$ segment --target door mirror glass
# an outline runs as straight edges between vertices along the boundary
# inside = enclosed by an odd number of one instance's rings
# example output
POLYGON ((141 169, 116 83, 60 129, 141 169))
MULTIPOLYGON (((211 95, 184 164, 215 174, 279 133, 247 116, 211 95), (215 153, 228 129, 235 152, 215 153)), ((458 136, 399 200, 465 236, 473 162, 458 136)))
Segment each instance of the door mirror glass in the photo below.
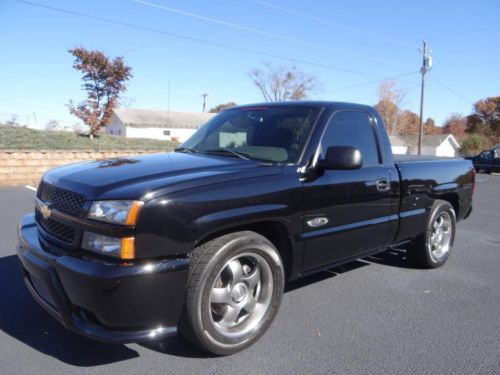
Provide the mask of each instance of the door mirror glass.
POLYGON ((362 158, 359 149, 353 147, 347 146, 332 146, 327 149, 325 158, 318 162, 318 168, 321 170, 345 170, 356 169, 361 168, 362 164, 362 158))

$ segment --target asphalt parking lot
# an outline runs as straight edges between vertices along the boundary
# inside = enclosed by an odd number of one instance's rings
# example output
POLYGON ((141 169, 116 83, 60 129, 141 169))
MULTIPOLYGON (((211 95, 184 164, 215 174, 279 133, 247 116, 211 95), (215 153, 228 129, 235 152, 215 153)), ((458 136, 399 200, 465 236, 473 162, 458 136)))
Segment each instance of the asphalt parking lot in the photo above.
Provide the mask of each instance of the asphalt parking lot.
POLYGON ((404 251, 391 251, 290 284, 279 314, 269 332, 254 346, 234 356, 222 358, 208 357, 179 338, 174 338, 160 344, 107 345, 92 341, 67 331, 33 301, 22 283, 15 254, 17 220, 21 215, 32 211, 34 192, 23 187, 0 188, 0 374, 69 374, 86 372, 113 374, 203 374, 207 373, 256 374, 287 373, 338 374, 500 374, 500 176, 478 175, 473 215, 459 225, 453 255, 442 269, 424 270, 412 268, 405 262, 404 251))

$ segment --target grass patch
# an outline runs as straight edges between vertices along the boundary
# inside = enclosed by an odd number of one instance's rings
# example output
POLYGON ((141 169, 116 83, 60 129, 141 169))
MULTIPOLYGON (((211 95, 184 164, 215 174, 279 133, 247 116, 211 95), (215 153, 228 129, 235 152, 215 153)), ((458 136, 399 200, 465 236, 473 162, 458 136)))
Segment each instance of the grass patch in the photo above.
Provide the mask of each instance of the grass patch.
POLYGON ((15 127, 4 125, 0 127, 0 149, 7 150, 86 150, 104 151, 125 150, 147 150, 172 151, 178 144, 177 142, 165 141, 150 139, 128 138, 116 136, 102 135, 93 139, 70 132, 62 131, 34 130, 36 129, 15 127))

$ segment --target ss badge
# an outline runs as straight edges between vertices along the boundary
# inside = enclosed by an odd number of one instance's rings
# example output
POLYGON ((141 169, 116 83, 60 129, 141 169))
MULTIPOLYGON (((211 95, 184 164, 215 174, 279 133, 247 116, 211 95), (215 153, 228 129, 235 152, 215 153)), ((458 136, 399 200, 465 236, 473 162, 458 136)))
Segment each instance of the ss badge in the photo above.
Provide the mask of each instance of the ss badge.
POLYGON ((307 225, 310 227, 319 227, 325 225, 329 222, 328 218, 324 217, 317 217, 307 221, 307 225))

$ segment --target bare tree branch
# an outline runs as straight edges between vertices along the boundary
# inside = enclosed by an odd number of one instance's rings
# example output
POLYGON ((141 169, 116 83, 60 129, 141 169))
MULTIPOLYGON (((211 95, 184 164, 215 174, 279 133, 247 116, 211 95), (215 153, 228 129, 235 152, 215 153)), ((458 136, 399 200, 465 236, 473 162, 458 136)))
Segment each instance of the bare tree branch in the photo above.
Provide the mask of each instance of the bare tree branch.
POLYGON ((261 93, 265 101, 283 101, 300 100, 306 98, 311 93, 319 90, 319 83, 316 77, 305 73, 294 66, 290 67, 278 66, 274 66, 269 63, 264 63, 264 68, 255 68, 249 72, 249 76, 261 93))

